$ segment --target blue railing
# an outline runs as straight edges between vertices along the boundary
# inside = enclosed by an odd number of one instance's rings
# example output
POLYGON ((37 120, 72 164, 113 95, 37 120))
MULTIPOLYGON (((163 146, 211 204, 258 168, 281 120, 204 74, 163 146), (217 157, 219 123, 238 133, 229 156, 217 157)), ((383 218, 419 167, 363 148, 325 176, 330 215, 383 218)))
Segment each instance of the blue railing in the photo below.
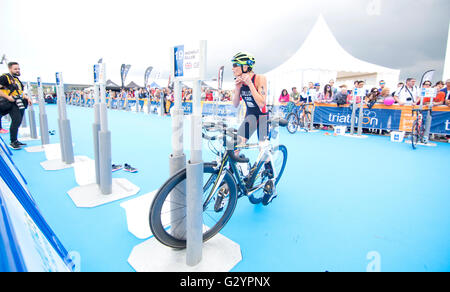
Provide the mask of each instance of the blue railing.
MULTIPOLYGON (((0 138, 0 176, 6 185, 14 195, 17 200, 34 223, 47 240, 56 253, 69 268, 71 271, 74 268, 66 250, 63 246, 42 215, 28 189, 26 181, 19 170, 14 163, 8 150, 5 145, 4 141, 0 138)), ((20 251, 20 243, 15 236, 14 229, 8 211, 7 206, 4 202, 4 196, 0 192, 0 203, 1 211, 0 224, 1 228, 0 233, 1 238, 0 249, 1 260, 0 265, 0 271, 26 271, 20 251)))

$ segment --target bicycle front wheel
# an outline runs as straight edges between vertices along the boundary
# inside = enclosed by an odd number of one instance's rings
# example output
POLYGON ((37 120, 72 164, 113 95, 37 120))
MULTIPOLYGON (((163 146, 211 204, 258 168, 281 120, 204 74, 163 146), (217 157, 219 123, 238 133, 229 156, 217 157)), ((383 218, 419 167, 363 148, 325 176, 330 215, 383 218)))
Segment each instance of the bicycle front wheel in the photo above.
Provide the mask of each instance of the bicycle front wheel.
MULTIPOLYGON (((186 169, 183 169, 168 180, 161 188, 156 195, 150 209, 149 220, 151 230, 156 239, 164 245, 174 248, 186 249, 186 212, 187 208, 186 203, 186 169)), ((216 182, 218 178, 219 170, 215 169, 213 164, 209 163, 204 165, 203 183, 204 181, 203 196, 203 241, 205 242, 210 239, 219 232, 224 227, 231 217, 235 209, 237 202, 237 191, 236 184, 230 172, 224 169, 225 175, 221 185, 217 186, 216 182), (217 190, 210 196, 215 186, 217 190)))
POLYGON ((253 183, 251 187, 248 187, 249 191, 249 199, 252 204, 259 204, 262 202, 264 195, 264 186, 269 179, 274 179, 275 186, 277 186, 284 172, 285 167, 287 162, 287 148, 283 145, 279 145, 273 149, 272 154, 272 169, 268 168, 265 162, 262 162, 258 165, 256 170, 254 171, 251 179, 253 183))

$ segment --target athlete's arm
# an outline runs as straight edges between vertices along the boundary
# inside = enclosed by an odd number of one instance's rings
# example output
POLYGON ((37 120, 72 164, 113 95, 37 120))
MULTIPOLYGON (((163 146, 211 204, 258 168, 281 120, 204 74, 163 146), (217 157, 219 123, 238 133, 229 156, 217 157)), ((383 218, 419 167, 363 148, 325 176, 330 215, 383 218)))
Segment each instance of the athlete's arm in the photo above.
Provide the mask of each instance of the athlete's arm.
POLYGON ((240 103, 240 91, 242 86, 242 82, 241 77, 237 77, 235 81, 235 88, 232 100, 234 107, 238 107, 240 103))

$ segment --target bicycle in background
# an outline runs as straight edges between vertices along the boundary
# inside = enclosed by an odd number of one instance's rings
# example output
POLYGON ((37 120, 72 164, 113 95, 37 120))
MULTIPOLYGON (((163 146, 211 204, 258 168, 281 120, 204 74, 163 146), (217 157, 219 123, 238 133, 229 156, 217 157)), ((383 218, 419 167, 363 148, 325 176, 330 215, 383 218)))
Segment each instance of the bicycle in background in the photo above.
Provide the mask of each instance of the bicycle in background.
POLYGON ((418 144, 420 143, 424 144, 428 143, 430 137, 426 137, 426 123, 427 119, 431 116, 432 112, 432 107, 427 108, 429 109, 413 109, 412 112, 414 117, 415 114, 416 118, 412 127, 411 139, 411 143, 412 147, 414 150, 416 149, 418 144))
POLYGON ((287 129, 289 133, 294 134, 300 129, 301 129, 307 132, 309 131, 309 125, 311 124, 312 114, 308 107, 314 105, 311 103, 302 103, 301 105, 297 106, 294 105, 294 107, 291 111, 286 117, 287 123, 288 121, 287 129))

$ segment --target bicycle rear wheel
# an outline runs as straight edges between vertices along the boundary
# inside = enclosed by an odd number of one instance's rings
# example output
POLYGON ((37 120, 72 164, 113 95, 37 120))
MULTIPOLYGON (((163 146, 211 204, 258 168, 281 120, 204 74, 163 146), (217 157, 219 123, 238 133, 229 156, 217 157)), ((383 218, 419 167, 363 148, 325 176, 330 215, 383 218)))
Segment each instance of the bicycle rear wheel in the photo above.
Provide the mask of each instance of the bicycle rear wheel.
MULTIPOLYGON (((150 209, 149 220, 151 230, 156 239, 163 244, 170 247, 182 249, 186 247, 186 228, 185 224, 186 210, 185 190, 186 178, 186 169, 183 169, 168 180, 157 193, 150 209), (179 196, 175 203, 172 199, 172 196, 179 196)), ((203 212, 203 241, 205 242, 210 239, 219 232, 224 227, 231 217, 235 209, 237 202, 237 193, 236 184, 230 172, 226 170, 222 185, 219 186, 210 201, 206 203, 206 200, 213 189, 218 176, 219 171, 215 169, 213 164, 209 163, 204 165, 203 212), (216 200, 219 198, 220 189, 227 187, 227 198, 221 198, 222 208, 217 208, 216 200)))
POLYGON ((297 132, 298 126, 299 124, 297 116, 295 113, 290 113, 286 118, 288 122, 287 129, 289 133, 294 134, 297 132))
POLYGON ((287 149, 284 145, 280 145, 275 147, 272 154, 273 162, 273 169, 272 174, 270 169, 267 169, 264 162, 261 162, 257 169, 253 173, 251 177, 253 184, 251 187, 247 186, 249 190, 249 201, 253 204, 259 204, 263 201, 264 193, 263 188, 266 183, 273 175, 275 172, 274 180, 275 178, 275 187, 278 184, 284 172, 285 167, 287 162, 287 149))

